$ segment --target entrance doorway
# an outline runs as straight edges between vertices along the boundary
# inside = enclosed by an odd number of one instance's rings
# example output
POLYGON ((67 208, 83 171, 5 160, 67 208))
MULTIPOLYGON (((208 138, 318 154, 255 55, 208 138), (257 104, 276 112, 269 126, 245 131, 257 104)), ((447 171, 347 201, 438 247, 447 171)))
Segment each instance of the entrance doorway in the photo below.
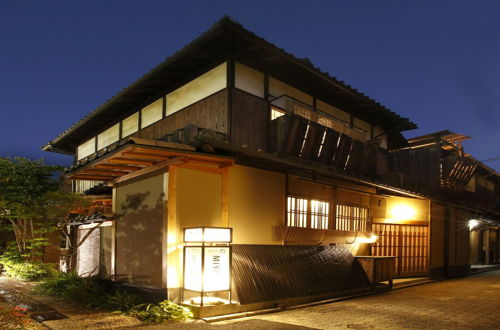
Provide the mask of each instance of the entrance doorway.
POLYGON ((428 269, 428 231, 428 225, 410 225, 386 224, 372 223, 372 229, 379 238, 377 242, 372 244, 371 253, 374 256, 396 256, 394 267, 394 275, 399 277, 427 275, 428 269))

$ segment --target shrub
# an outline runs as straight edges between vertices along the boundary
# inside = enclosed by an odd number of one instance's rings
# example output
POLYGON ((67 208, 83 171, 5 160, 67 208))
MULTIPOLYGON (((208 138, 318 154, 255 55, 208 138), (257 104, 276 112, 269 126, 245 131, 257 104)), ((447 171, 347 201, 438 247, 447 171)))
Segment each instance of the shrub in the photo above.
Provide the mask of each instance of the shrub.
POLYGON ((49 277, 54 275, 57 271, 55 265, 51 264, 46 264, 39 262, 22 262, 20 263, 3 263, 4 269, 8 275, 25 281, 34 281, 49 277))
POLYGON ((107 296, 107 302, 106 307, 114 311, 118 311, 124 313, 125 313, 131 310, 141 302, 139 296, 129 293, 123 290, 118 289, 112 294, 107 296))
POLYGON ((157 323, 165 321, 183 321, 188 319, 193 316, 189 309, 175 304, 167 300, 156 304, 139 304, 140 300, 138 296, 129 293, 124 290, 118 288, 114 282, 93 277, 79 277, 73 273, 63 274, 39 284, 36 288, 37 291, 44 294, 59 297, 84 304, 88 307, 102 308, 119 312, 124 313, 137 318, 147 323, 157 323))
POLYGON ((173 322, 185 321, 193 316, 192 312, 188 308, 175 304, 168 300, 166 300, 156 304, 143 304, 135 306, 128 314, 137 318, 147 323, 159 323, 165 321, 175 321, 173 322))
POLYGON ((11 242, 0 257, 0 263, 3 267, 3 271, 9 276, 28 281, 34 281, 53 276, 58 273, 55 264, 47 264, 40 262, 26 260, 18 251, 14 242, 11 242))
POLYGON ((86 305, 87 307, 100 308, 106 307, 107 299, 107 293, 111 291, 112 282, 94 277, 79 277, 73 273, 69 273, 65 274, 61 274, 58 276, 39 284, 35 289, 43 294, 60 297, 67 300, 72 300, 86 305))

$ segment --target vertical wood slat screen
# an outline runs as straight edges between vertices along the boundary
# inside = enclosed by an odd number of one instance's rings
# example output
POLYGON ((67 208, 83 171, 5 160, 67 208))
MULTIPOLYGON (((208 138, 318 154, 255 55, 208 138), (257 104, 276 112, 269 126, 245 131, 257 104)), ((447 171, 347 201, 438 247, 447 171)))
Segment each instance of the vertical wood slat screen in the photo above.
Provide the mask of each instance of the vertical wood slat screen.
POLYGON ((368 209, 364 207, 347 205, 345 204, 337 204, 336 206, 335 229, 343 231, 368 231, 370 230, 368 213, 368 209))
POLYGON ((428 226, 416 225, 377 224, 373 224, 373 230, 379 237, 378 241, 372 245, 372 256, 396 256, 394 267, 395 274, 399 276, 410 275, 425 274, 428 270, 428 226))
POLYGON ((312 200, 296 197, 288 196, 287 201, 287 226, 296 227, 305 227, 317 229, 328 229, 329 217, 329 203, 327 202, 316 200, 312 200))

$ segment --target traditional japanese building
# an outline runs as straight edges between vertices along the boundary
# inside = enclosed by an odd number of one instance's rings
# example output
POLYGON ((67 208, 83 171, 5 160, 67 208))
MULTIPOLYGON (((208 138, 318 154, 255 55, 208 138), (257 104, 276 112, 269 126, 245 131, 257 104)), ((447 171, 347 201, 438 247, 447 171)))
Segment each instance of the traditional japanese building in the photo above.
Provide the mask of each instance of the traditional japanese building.
MULTIPOLYGON (((100 273, 136 285, 153 289, 176 301, 180 301, 187 281, 196 280, 196 271, 188 279, 184 267, 190 259, 205 265, 200 256, 186 256, 184 229, 211 227, 232 228, 230 247, 232 267, 229 287, 241 310, 341 295, 349 292, 370 290, 370 282, 356 256, 396 256, 396 274, 402 276, 440 274, 451 265, 468 267, 469 260, 450 260, 451 251, 459 253, 461 239, 469 240, 468 228, 459 231, 462 219, 453 222, 459 236, 452 237, 449 217, 458 217, 451 207, 432 201, 433 194, 419 186, 419 179, 409 179, 421 175, 425 183, 429 177, 421 163, 407 157, 417 150, 446 150, 443 145, 414 149, 423 139, 407 141, 400 132, 417 128, 414 123, 312 65, 309 60, 297 58, 254 34, 228 18, 224 18, 206 32, 47 144, 43 150, 75 155, 74 164, 68 169, 67 178, 73 181, 75 191, 83 192, 97 185, 109 190, 115 217, 98 230, 99 251, 92 255, 99 260, 100 273)), ((452 175, 453 170, 440 168, 434 184, 438 187, 457 183, 469 185, 467 180, 477 174, 452 175)), ((494 206, 498 207, 498 183, 494 182, 495 199, 494 206)), ((217 241, 211 247, 226 247, 229 241, 217 241)), ((80 230, 87 230, 98 224, 87 224, 80 230)), ((208 279, 200 270, 199 280, 208 279)), ((219 296, 211 292, 206 299, 219 296)))

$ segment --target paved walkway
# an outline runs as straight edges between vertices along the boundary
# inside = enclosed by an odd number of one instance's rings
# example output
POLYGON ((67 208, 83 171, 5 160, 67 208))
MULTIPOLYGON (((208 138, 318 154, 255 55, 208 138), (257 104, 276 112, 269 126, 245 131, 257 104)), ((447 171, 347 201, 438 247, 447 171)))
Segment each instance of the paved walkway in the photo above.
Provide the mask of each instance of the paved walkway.
MULTIPOLYGON (((139 326, 140 322, 132 318, 107 312, 87 311, 78 310, 65 302, 56 302, 42 296, 31 296, 38 302, 48 304, 69 317, 68 319, 43 322, 49 329, 103 329, 122 328, 146 330, 175 329, 245 330, 262 329, 290 330, 313 329, 500 329, 500 269, 460 279, 441 281, 364 297, 306 308, 295 309, 282 312, 208 324, 199 320, 193 322, 164 324, 151 326, 139 326)), ((23 288, 9 288, 16 290, 24 291, 23 288)), ((5 287, 7 283, 0 285, 5 287)))
POLYGON ((283 325, 291 325, 319 329, 500 329, 500 271, 493 271, 460 279, 441 281, 366 297, 301 309, 291 310, 283 312, 258 316, 244 319, 220 322, 212 325, 236 325, 240 322, 251 320, 271 321, 283 325))

